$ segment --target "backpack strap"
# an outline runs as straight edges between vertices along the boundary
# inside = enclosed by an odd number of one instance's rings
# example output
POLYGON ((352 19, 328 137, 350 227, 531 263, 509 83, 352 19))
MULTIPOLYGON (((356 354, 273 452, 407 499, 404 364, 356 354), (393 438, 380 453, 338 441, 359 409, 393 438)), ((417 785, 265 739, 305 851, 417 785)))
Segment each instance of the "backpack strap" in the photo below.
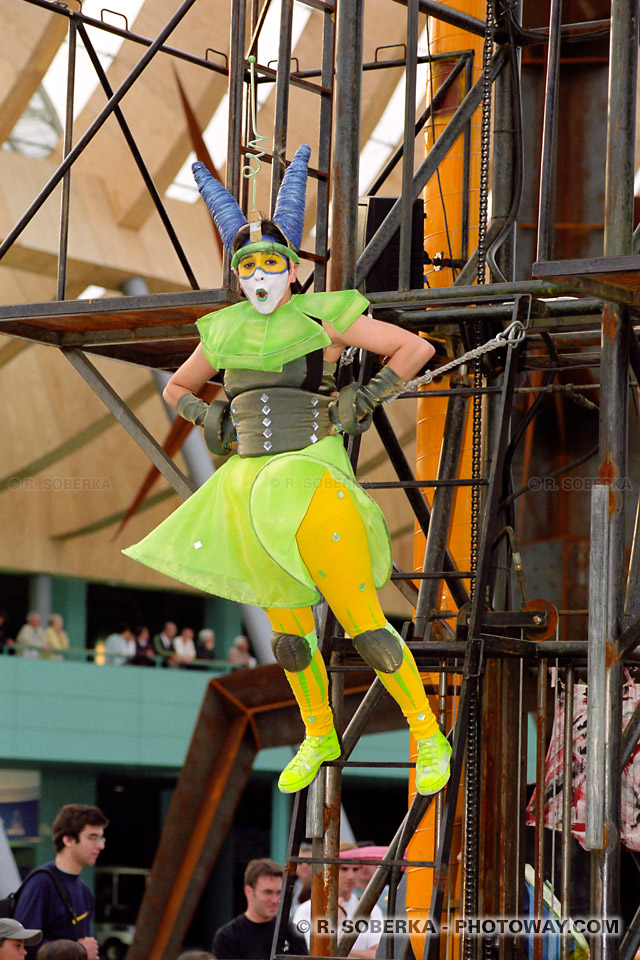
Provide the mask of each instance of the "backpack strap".
POLYGON ((37 867, 29 873, 16 892, 14 896, 16 905, 25 886, 34 875, 38 873, 45 873, 51 878, 62 901, 69 914, 73 924, 78 922, 67 891, 53 871, 46 867, 37 867))

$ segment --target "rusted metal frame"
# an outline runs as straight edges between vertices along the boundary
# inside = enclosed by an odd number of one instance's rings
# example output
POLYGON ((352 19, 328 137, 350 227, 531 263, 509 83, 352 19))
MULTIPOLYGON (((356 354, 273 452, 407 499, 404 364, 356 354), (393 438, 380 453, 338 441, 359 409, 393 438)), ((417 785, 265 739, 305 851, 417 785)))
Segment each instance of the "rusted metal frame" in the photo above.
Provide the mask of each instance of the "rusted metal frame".
POLYGON ((640 618, 636 618, 633 623, 626 628, 620 636, 618 642, 618 653, 621 658, 633 650, 640 642, 640 618))
MULTIPOLYGON (((458 56, 458 59, 453 68, 428 104, 418 120, 414 122, 414 139, 421 132, 425 125, 460 75, 464 69, 467 74, 469 66, 473 61, 473 51, 463 51, 459 53, 435 55, 428 57, 419 58, 420 62, 433 62, 443 59, 458 56)), ((400 145, 393 153, 369 189, 369 195, 375 195, 381 188, 403 155, 405 145, 400 145)), ((384 66, 388 66, 386 60, 384 66)))
POLYGON ((635 139, 637 79, 638 73, 638 10, 636 0, 612 0, 611 15, 608 128, 607 135, 605 205, 604 257, 632 254, 633 239, 634 189, 635 160, 634 151, 629 142, 635 139))
POLYGON ((278 908, 271 956, 278 956, 284 952, 296 874, 296 867, 300 846, 306 835, 305 826, 305 810, 308 792, 307 788, 295 794, 288 840, 288 851, 285 866, 285 880, 278 908))
MULTIPOLYGON (((572 769, 573 765, 573 714, 575 669, 573 663, 567 665, 565 677, 563 767, 562 823, 561 844, 561 915, 563 920, 568 920, 571 913, 571 810, 573 787, 572 769)), ((568 932, 562 936, 561 947, 561 960, 569 960, 571 948, 571 938, 568 932)))
POLYGON ((271 5, 271 0, 264 0, 262 7, 256 20, 252 25, 252 34, 246 52, 245 59, 252 55, 255 56, 258 42, 265 20, 271 5))
MULTIPOLYGON (((407 64, 406 58, 395 58, 391 59, 369 61, 362 64, 362 73, 386 69, 393 68, 405 68, 407 64)), ((451 59, 462 54, 452 51, 451 53, 430 55, 423 55, 416 57, 416 63, 421 64, 428 63, 440 59, 451 59)), ((299 79, 321 76, 321 68, 312 68, 305 70, 298 70, 292 71, 291 77, 299 79)))
MULTIPOLYGON (((325 291, 327 286, 327 260, 329 252, 328 243, 330 188, 329 172, 331 168, 333 101, 333 95, 329 98, 322 98, 320 104, 318 163, 319 169, 327 172, 324 180, 319 180, 316 193, 316 225, 315 252, 321 259, 315 266, 313 272, 313 283, 315 292, 325 291)), ((322 66, 322 87, 330 87, 333 94, 335 43, 335 22, 333 13, 327 10, 323 17, 322 66)))
MULTIPOLYGON (((426 321, 429 325, 455 319, 461 322, 468 322, 479 319, 490 320, 510 320, 514 308, 509 304, 493 304, 457 308, 431 308, 427 313, 409 310, 402 311, 400 325, 408 329, 423 329, 426 321), (466 314, 471 309, 473 313, 466 314)), ((602 301, 594 299, 587 300, 573 300, 562 303, 550 303, 545 306, 545 312, 542 319, 568 316, 601 315, 602 309, 602 301)))
MULTIPOLYGON (((479 19, 452 8, 435 0, 419 0, 419 11, 443 22, 459 28, 474 35, 485 37, 486 23, 479 19)), ((407 6, 408 0, 394 0, 399 4, 407 6)))
MULTIPOLYGON (((624 613, 623 589, 625 562, 625 493, 615 482, 627 477, 628 393, 629 343, 631 325, 628 307, 621 305, 607 305, 603 315, 600 421, 600 481, 609 485, 609 559, 607 571, 607 627, 604 816, 607 829, 602 850, 592 851, 592 866, 596 868, 592 912, 606 920, 620 914, 620 825, 622 690, 623 673, 618 640, 624 613)), ((604 248, 605 257, 629 254, 632 247, 634 154, 629 141, 635 142, 635 108, 638 67, 638 13, 636 0, 612 0, 611 21, 604 248)), ((618 940, 603 933, 593 938, 593 960, 615 960, 618 954, 618 940)))
MULTIPOLYGON (((601 393, 600 410, 600 454, 599 477, 605 492, 603 524, 608 544, 607 560, 601 572, 605 583, 604 666, 604 681, 604 767, 603 834, 600 848, 592 850, 592 913, 605 919, 619 915, 620 893, 620 815, 622 716, 622 663, 619 646, 620 625, 623 617, 623 592, 625 557, 624 531, 625 495, 619 480, 627 476, 626 444, 627 440, 629 315, 627 308, 609 305, 605 307, 603 322, 601 393)), ((592 953, 600 960, 617 956, 617 942, 603 933, 592 938, 592 953)), ((592 675, 590 660, 588 681, 591 689, 592 675)), ((590 622, 595 613, 590 610, 590 622)))
MULTIPOLYGON (((433 796, 422 796, 415 794, 410 808, 391 841, 387 850, 378 867, 369 882, 351 918, 354 924, 361 918, 369 916, 372 908, 375 904, 381 893, 393 864, 398 859, 397 854, 403 852, 409 840, 424 817, 432 801, 433 796)), ((336 955, 340 957, 347 956, 358 936, 358 931, 354 931, 341 937, 336 955)))
MULTIPOLYGON (((157 189, 120 107, 116 107, 113 112, 118 123, 147 189, 153 201, 154 205, 192 289, 196 290, 200 288, 187 257, 167 212, 161 197, 157 189)), ((79 22, 78 29, 87 53, 95 70, 101 85, 108 99, 112 97, 114 92, 91 41, 83 24, 79 22)))
MULTIPOLYGON (((331 91, 329 87, 312 83, 306 78, 307 73, 318 75, 319 71, 290 71, 290 64, 291 60, 296 58, 290 58, 289 63, 289 85, 294 86, 323 97, 327 97, 331 95, 331 91)), ((274 70, 270 67, 256 63, 256 73, 261 75, 256 77, 256 85, 277 82, 278 69, 274 70)))
POLYGON ((358 200, 356 186, 358 182, 360 141, 364 13, 364 0, 339 0, 337 7, 334 101, 334 138, 332 160, 332 223, 331 290, 356 288, 361 281, 356 280, 358 200))
MULTIPOLYGON (((501 771, 507 745, 503 737, 502 723, 504 690, 502 664, 497 659, 487 658, 483 676, 483 687, 492 692, 489 696, 481 696, 479 704, 479 728, 482 732, 482 748, 479 760, 477 796, 479 809, 477 818, 476 845, 477 864, 482 864, 482 881, 478 883, 477 904, 477 915, 490 917, 502 915, 499 908, 503 883, 506 878, 501 874, 500 851, 500 841, 504 820, 495 814, 502 809, 501 771)), ((489 955, 486 948, 492 938, 486 937, 483 944, 485 955, 489 955)), ((511 779, 516 779, 512 768, 511 779)))
MULTIPOLYGON (((482 645, 478 639, 470 639, 466 645, 459 705, 453 734, 453 747, 450 778, 446 787, 440 831, 440 837, 433 874, 432 891, 429 912, 429 918, 438 930, 446 890, 457 800, 462 774, 463 760, 468 729, 471 700, 469 687, 475 683, 482 662, 482 645)), ((423 960, 437 960, 439 955, 440 941, 439 933, 432 932, 431 925, 425 937, 423 960)))
POLYGON ((280 22, 278 57, 276 81, 273 144, 273 154, 274 160, 271 173, 271 214, 274 212, 279 190, 285 170, 290 82, 293 4, 294 0, 282 0, 280 22))
MULTIPOLYGON (((407 481, 411 486, 403 486, 408 500, 412 508, 417 521, 425 537, 428 538, 431 511, 424 496, 419 488, 413 486, 415 477, 386 413, 380 405, 374 412, 373 421, 381 441, 393 467, 400 481, 407 481)), ((447 578, 445 573, 445 580, 455 602, 459 608, 469 601, 469 596, 466 589, 459 579, 453 578, 447 578)), ((447 547, 443 560, 442 566, 445 571, 452 573, 457 573, 457 567, 447 547)))
MULTIPOLYGON (((431 509, 431 514, 422 569, 423 574, 429 571, 440 571, 443 567, 455 495, 455 486, 436 486, 431 509)), ((449 398, 443 432, 443 442, 438 467, 437 481, 450 481, 457 477, 461 454, 467 406, 465 398, 458 395, 449 398)), ((416 635, 428 641, 431 637, 432 628, 431 623, 432 611, 436 606, 440 583, 439 579, 421 580, 414 620, 416 635)))
MULTIPOLYGON (((325 771, 326 783, 326 812, 323 856, 327 858, 338 858, 339 852, 341 820, 342 767, 327 767, 325 771)), ((331 931, 329 935, 330 955, 334 955, 337 947, 339 926, 338 922, 338 875, 339 867, 335 862, 324 867, 324 875, 329 884, 326 893, 326 913, 312 912, 312 916, 323 916, 328 919, 331 931)), ((344 721, 344 674, 334 674, 331 681, 330 699, 336 727, 342 733, 344 721)), ((342 657, 336 652, 332 650, 330 663, 341 663, 342 657)), ((328 611, 325 633, 329 625, 335 618, 332 611, 328 611)), ((312 931, 312 949, 313 953, 313 928, 312 931)))
MULTIPOLYGON (((244 62, 243 54, 246 20, 246 0, 232 0, 230 15, 230 41, 228 99, 229 105, 228 122, 226 188, 236 199, 240 199, 242 156, 242 142, 244 62)), ((223 260, 223 283, 227 288, 237 289, 228 254, 225 252, 223 260)))
MULTIPOLYGON (((180 309, 193 307, 196 311, 202 308, 220 308, 238 300, 237 294, 229 301, 229 291, 223 288, 209 290, 187 291, 176 293, 150 294, 127 297, 112 297, 101 299, 64 301, 64 302, 52 301, 0 306, 0 321, 14 319, 30 319, 73 316, 87 316, 106 313, 111 314, 130 313, 134 311, 158 311, 168 307, 180 309)), ((201 315, 195 312, 196 317, 201 315)))
MULTIPOLYGON (((480 77, 444 129, 413 178, 412 200, 416 200, 471 118, 475 110, 481 102, 483 90, 483 78, 480 77)), ((401 198, 399 198, 389 212, 357 261, 354 286, 359 286, 366 278, 384 251, 400 224, 401 214, 401 198)), ((491 76, 493 81, 506 62, 507 54, 506 49, 500 49, 493 58, 491 76)))
MULTIPOLYGON (((449 303, 453 301, 467 302, 474 304, 506 299, 521 295, 531 295, 535 297, 575 296, 575 289, 566 283, 553 281, 527 280, 508 283, 499 283, 485 284, 481 289, 472 284, 454 286, 447 288, 430 288, 407 291, 388 291, 371 293, 368 298, 373 306, 393 307, 408 304, 416 304, 449 303)), ((428 313, 424 316, 428 320, 428 313)))
POLYGON ((620 943, 619 952, 619 960, 632 960, 640 946, 640 907, 638 907, 631 922, 628 927, 620 943))
MULTIPOLYGON (((515 97, 519 91, 519 55, 509 31, 509 62, 495 81, 493 112, 493 146, 491 172, 492 176, 492 221, 502 225, 501 229, 506 235, 495 256, 491 245, 487 251, 487 261, 493 278, 513 280, 515 272, 515 219, 520 205, 522 176, 521 139, 521 117, 515 97)), ((512 8, 513 14, 521 17, 521 3, 515 3, 512 8)), ((468 261, 468 244, 463 250, 462 257, 468 261)), ((500 234, 493 243, 500 242, 500 234)))
POLYGON ((127 955, 130 960, 170 960, 177 955, 189 922, 234 815, 235 809, 249 777, 258 748, 249 717, 232 706, 229 701, 217 688, 218 681, 224 685, 224 680, 209 682, 185 762, 176 786, 155 858, 148 886, 140 909, 133 942, 127 955))
POLYGON ((508 453, 510 415, 512 408, 520 346, 508 350, 505 366, 500 403, 496 416, 498 426, 492 459, 487 495, 484 507, 484 519, 479 546, 476 583, 469 618, 469 635, 475 637, 482 618, 482 612, 487 601, 487 592, 491 569, 490 559, 498 524, 498 513, 501 501, 503 471, 508 453))
MULTIPOLYGON (((56 344, 62 347, 76 347, 80 349, 103 345, 127 344, 145 342, 158 342, 171 341, 177 338, 199 341, 199 334, 195 323, 184 324, 184 322, 151 327, 135 327, 128 329, 93 331, 80 333, 70 332, 61 332, 56 335, 56 344)), ((0 323, 0 332, 3 327, 0 323)))
MULTIPOLYGON (((535 874, 533 916, 540 922, 543 915, 544 855, 544 817, 546 737, 547 685, 548 660, 544 658, 539 661, 537 677, 536 732, 536 794, 537 800, 535 812, 534 841, 534 864, 535 874)), ((543 944, 540 938, 534 938, 533 960, 542 960, 543 952, 543 944)))
MULTIPOLYGON (((500 793, 500 834, 499 847, 500 901, 498 905, 500 916, 521 916, 524 911, 524 878, 527 740, 527 716, 522 707, 523 684, 526 673, 526 661, 502 660, 501 667, 503 678, 503 692, 501 716, 501 739, 502 745, 499 772, 501 782, 500 793)), ((499 959, 506 960, 513 955, 513 941, 500 938, 499 947, 499 959)))
POLYGON ((551 0, 548 55, 545 94, 538 215, 537 261, 544 261, 552 259, 554 240, 555 201, 556 177, 558 106, 560 55, 560 27, 562 11, 562 0, 551 0))
POLYGON ((83 353, 75 349, 62 350, 64 355, 115 417, 125 428, 139 446, 183 500, 187 499, 195 492, 195 488, 127 406, 111 386, 83 353))
MULTIPOLYGON (((471 125, 467 124, 464 129, 463 140, 462 202, 461 233, 461 251, 460 256, 463 261, 468 259, 470 221, 470 194, 471 172, 471 125)), ((465 58, 464 81, 464 95, 467 96, 473 85, 473 65, 476 51, 470 51, 470 55, 465 58)))
POLYGON ((21 234, 73 164, 103 125, 158 51, 164 40, 178 25, 197 0, 183 0, 175 14, 170 18, 151 45, 115 92, 108 102, 58 167, 47 183, 11 231, 0 245, 0 260, 21 234))
POLYGON ((364 489, 388 489, 401 488, 406 489, 413 488, 453 488, 480 485, 478 486, 486 486, 489 482, 485 479, 476 480, 468 479, 437 479, 435 480, 365 481, 361 481, 360 484, 364 489))
MULTIPOLYGON (((63 146, 63 154, 66 158, 72 148, 73 140, 74 98, 76 57, 77 41, 77 28, 75 19, 69 19, 66 101, 63 146)), ((69 228, 70 206, 71 171, 67 170, 63 178, 62 185, 59 244, 57 292, 57 298, 60 302, 66 298, 67 263, 69 228)))
POLYGON ((417 56, 418 34, 418 0, 407 0, 406 60, 405 79, 405 120, 404 124, 400 230, 399 243, 399 266, 398 289, 407 290, 411 288, 411 271, 413 220, 413 207, 414 199, 412 194, 415 140, 414 132, 416 108, 417 56))
MULTIPOLYGON (((491 467, 490 481, 485 506, 485 517, 479 545, 476 584, 471 604, 460 701, 455 729, 451 776, 447 786, 437 865, 434 869, 433 886, 429 916, 432 921, 438 922, 442 911, 448 868, 447 858, 450 852, 456 801, 461 775, 464 746, 468 744, 469 729, 473 724, 474 707, 477 700, 477 682, 482 672, 483 646, 479 630, 490 574, 490 558, 496 531, 504 465, 507 447, 519 348, 508 351, 503 380, 503 390, 498 413, 498 427, 491 467)), ((439 936, 428 932, 425 941, 424 960, 436 960, 439 948, 439 936)))
MULTIPOLYGON (((64 16, 78 23, 82 22, 85 26, 92 27, 117 36, 123 39, 149 47, 154 41, 105 21, 96 19, 58 3, 47 0, 22 0, 22 1, 54 13, 64 16)), ((176 48, 162 44, 159 49, 166 54, 227 76, 228 70, 214 63, 209 60, 176 48)))

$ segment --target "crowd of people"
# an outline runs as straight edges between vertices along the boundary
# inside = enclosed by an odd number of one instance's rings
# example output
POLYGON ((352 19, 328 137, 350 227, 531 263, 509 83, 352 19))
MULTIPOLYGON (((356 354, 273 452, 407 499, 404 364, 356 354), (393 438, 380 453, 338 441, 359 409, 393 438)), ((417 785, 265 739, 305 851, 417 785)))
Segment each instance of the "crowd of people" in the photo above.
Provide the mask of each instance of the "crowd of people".
MULTIPOLYGON (((180 633, 174 621, 166 621, 159 632, 152 636, 148 626, 119 622, 102 643, 105 663, 113 665, 155 666, 159 658, 163 666, 173 667, 206 668, 207 663, 217 660, 215 631, 210 628, 203 628, 196 634, 191 626, 183 626, 180 633)), ((30 611, 15 638, 9 633, 7 613, 0 610, 0 654, 6 649, 15 655, 34 658, 61 659, 70 648, 69 638, 65 630, 63 617, 57 613, 49 615, 45 629, 38 611, 30 611)), ((254 668, 257 662, 251 653, 249 641, 245 635, 237 635, 227 655, 219 659, 235 666, 254 668)))
MULTIPOLYGON (((110 822, 97 806, 67 804, 61 808, 52 826, 55 859, 30 873, 15 895, 14 916, 0 918, 0 960, 99 960, 99 945, 93 934, 94 896, 80 876, 84 868, 94 867, 105 845, 105 832, 110 822)), ((267 857, 248 862, 244 875, 245 911, 217 929, 210 952, 203 948, 189 949, 180 955, 179 960, 270 960, 285 871, 282 865, 267 857)), ((297 956, 307 956, 310 948, 310 907, 312 868, 310 863, 300 862, 297 866, 290 916, 284 935, 283 952, 297 956)), ((375 867, 371 865, 356 865, 347 861, 376 848, 360 849, 351 843, 342 842, 339 854, 347 859, 338 872, 338 917, 340 925, 352 915, 375 867)), ((382 901, 371 911, 371 919, 379 921, 374 930, 360 933, 350 953, 353 958, 375 958, 386 904, 382 901)), ((299 852, 300 858, 312 857, 312 844, 302 843, 299 852)))

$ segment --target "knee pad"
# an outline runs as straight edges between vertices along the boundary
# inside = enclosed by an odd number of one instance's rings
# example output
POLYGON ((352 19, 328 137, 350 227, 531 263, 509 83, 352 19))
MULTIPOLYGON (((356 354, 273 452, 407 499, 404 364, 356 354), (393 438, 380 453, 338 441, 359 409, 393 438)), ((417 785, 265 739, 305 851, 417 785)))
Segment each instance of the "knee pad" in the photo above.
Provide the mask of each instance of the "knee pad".
POLYGON ((384 627, 366 631, 353 638, 353 645, 363 660, 376 670, 385 673, 394 673, 402 665, 403 659, 402 644, 395 635, 384 627))
POLYGON ((303 636, 273 631, 271 637, 271 648, 278 663, 288 672, 298 672, 307 668, 311 662, 313 655, 307 639, 303 636))

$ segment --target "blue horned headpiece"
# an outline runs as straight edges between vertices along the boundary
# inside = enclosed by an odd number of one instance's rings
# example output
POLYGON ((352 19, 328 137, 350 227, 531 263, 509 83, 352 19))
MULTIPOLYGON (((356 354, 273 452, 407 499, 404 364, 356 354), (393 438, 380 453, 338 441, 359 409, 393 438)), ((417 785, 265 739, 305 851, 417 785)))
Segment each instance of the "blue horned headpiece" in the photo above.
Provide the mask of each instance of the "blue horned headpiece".
POLYGON ((249 223, 236 200, 209 171, 200 160, 192 165, 193 174, 200 192, 211 214, 225 249, 232 258, 232 268, 236 266, 240 257, 248 253, 264 250, 275 250, 296 263, 300 262, 296 251, 301 246, 304 224, 306 186, 310 148, 306 143, 298 148, 283 178, 278 195, 272 220, 287 240, 286 247, 275 238, 262 233, 260 220, 249 223), (234 241, 240 229, 250 224, 250 234, 246 242, 234 253, 234 241))

